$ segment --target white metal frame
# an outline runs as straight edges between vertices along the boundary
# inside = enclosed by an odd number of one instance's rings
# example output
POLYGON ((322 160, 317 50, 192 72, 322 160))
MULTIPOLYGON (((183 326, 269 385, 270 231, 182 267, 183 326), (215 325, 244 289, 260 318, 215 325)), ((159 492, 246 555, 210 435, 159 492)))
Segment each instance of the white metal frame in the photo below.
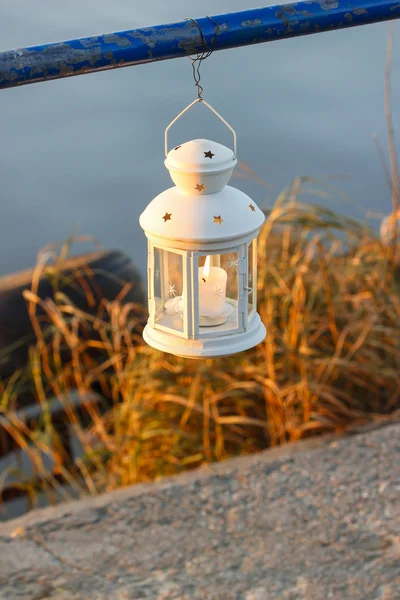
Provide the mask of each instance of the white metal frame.
POLYGON ((248 252, 248 256, 250 246, 253 245, 252 252, 252 258, 251 271, 253 279, 251 287, 249 284, 248 278, 250 267, 248 262, 248 266, 246 279, 246 283, 247 297, 252 293, 253 299, 252 305, 253 307, 250 313, 248 311, 248 306, 247 304, 246 319, 248 324, 254 316, 257 311, 257 238, 255 238, 247 244, 248 252))
POLYGON ((149 239, 148 245, 149 247, 149 266, 148 270, 149 290, 149 315, 150 326, 155 329, 176 335, 183 338, 187 339, 191 337, 192 325, 188 318, 190 312, 187 308, 187 303, 190 296, 191 287, 188 275, 188 251, 163 246, 153 242, 149 239), (154 249, 162 250, 163 254, 162 267, 160 264, 160 275, 162 294, 162 301, 165 305, 165 298, 169 299, 164 286, 168 286, 168 277, 165 275, 168 268, 166 252, 177 254, 182 257, 182 295, 185 300, 185 308, 183 316, 183 326, 182 331, 174 328, 162 325, 155 320, 156 315, 155 296, 154 283, 155 279, 154 264, 154 249))

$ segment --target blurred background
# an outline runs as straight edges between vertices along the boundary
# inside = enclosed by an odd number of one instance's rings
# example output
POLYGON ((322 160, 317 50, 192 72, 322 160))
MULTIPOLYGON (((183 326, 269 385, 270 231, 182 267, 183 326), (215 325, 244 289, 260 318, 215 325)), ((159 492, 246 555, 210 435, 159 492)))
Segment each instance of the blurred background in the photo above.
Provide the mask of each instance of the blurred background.
MULTIPOLYGON (((139 214, 153 197, 171 184, 163 162, 163 132, 169 121, 196 96, 189 58, 180 59, 5 90, 0 95, 1 130, 0 145, 1 216, 0 223, 0 275, 33 266, 38 249, 50 242, 66 239, 73 231, 96 236, 106 248, 116 248, 129 254, 141 272, 145 272, 146 244, 138 223, 139 214)), ((339 212, 363 219, 363 211, 391 212, 391 200, 371 135, 376 131, 386 154, 386 133, 383 107, 385 55, 389 23, 384 23, 215 53, 202 66, 203 95, 238 131, 239 157, 271 185, 266 189, 253 179, 233 181, 263 207, 271 207, 280 190, 297 175, 310 175, 328 182, 328 176, 340 176, 329 190, 331 196, 318 201, 339 212)), ((175 20, 254 8, 254 0, 205 0, 200 4, 194 0, 179 0, 143 2, 90 0, 42 0, 38 2, 0 0, 0 50, 4 50, 96 34, 170 22, 175 20)), ((174 129, 171 145, 202 135, 229 144, 227 134, 201 106, 174 129)), ((400 60, 394 59, 392 69, 393 122, 395 130, 399 130, 400 60)), ((87 250, 78 244, 76 252, 87 250)))

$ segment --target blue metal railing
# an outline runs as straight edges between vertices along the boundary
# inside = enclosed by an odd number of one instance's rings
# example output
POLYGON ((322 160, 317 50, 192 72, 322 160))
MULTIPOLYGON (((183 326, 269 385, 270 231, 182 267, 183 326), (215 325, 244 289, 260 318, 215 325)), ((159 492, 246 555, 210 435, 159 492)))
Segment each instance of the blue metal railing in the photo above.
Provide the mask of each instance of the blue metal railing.
POLYGON ((400 0, 308 0, 300 2, 254 9, 208 17, 149 27, 15 50, 0 52, 0 89, 14 87, 26 84, 162 60, 192 55, 207 49, 219 50, 362 25, 398 18, 400 14, 400 0))

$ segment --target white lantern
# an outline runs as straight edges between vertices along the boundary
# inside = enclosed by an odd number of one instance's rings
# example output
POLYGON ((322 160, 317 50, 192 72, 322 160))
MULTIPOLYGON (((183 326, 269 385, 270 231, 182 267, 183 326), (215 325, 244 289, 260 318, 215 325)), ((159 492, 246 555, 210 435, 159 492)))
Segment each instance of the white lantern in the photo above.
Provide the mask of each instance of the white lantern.
POLYGON ((221 144, 205 139, 196 139, 177 146, 168 152, 168 131, 172 124, 199 99, 181 113, 168 127, 165 133, 166 166, 175 185, 160 194, 149 204, 140 217, 140 223, 148 239, 148 287, 149 319, 142 336, 148 344, 162 351, 188 358, 220 357, 233 354, 255 346, 265 338, 266 330, 256 310, 257 292, 257 258, 256 239, 265 217, 253 200, 241 191, 228 185, 236 163, 236 133, 209 104, 200 100, 230 128, 234 135, 234 152, 221 144))

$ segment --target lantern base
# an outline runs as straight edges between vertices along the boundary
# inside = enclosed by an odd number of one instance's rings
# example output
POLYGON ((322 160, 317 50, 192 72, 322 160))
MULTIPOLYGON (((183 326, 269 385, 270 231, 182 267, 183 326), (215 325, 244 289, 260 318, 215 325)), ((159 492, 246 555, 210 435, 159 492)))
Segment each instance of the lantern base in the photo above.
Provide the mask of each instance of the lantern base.
POLYGON ((143 332, 143 337, 147 344, 161 351, 185 358, 199 359, 216 357, 229 356, 251 348, 257 345, 264 340, 267 332, 258 313, 255 313, 248 325, 247 331, 240 333, 194 339, 186 339, 151 327, 148 323, 143 332))

